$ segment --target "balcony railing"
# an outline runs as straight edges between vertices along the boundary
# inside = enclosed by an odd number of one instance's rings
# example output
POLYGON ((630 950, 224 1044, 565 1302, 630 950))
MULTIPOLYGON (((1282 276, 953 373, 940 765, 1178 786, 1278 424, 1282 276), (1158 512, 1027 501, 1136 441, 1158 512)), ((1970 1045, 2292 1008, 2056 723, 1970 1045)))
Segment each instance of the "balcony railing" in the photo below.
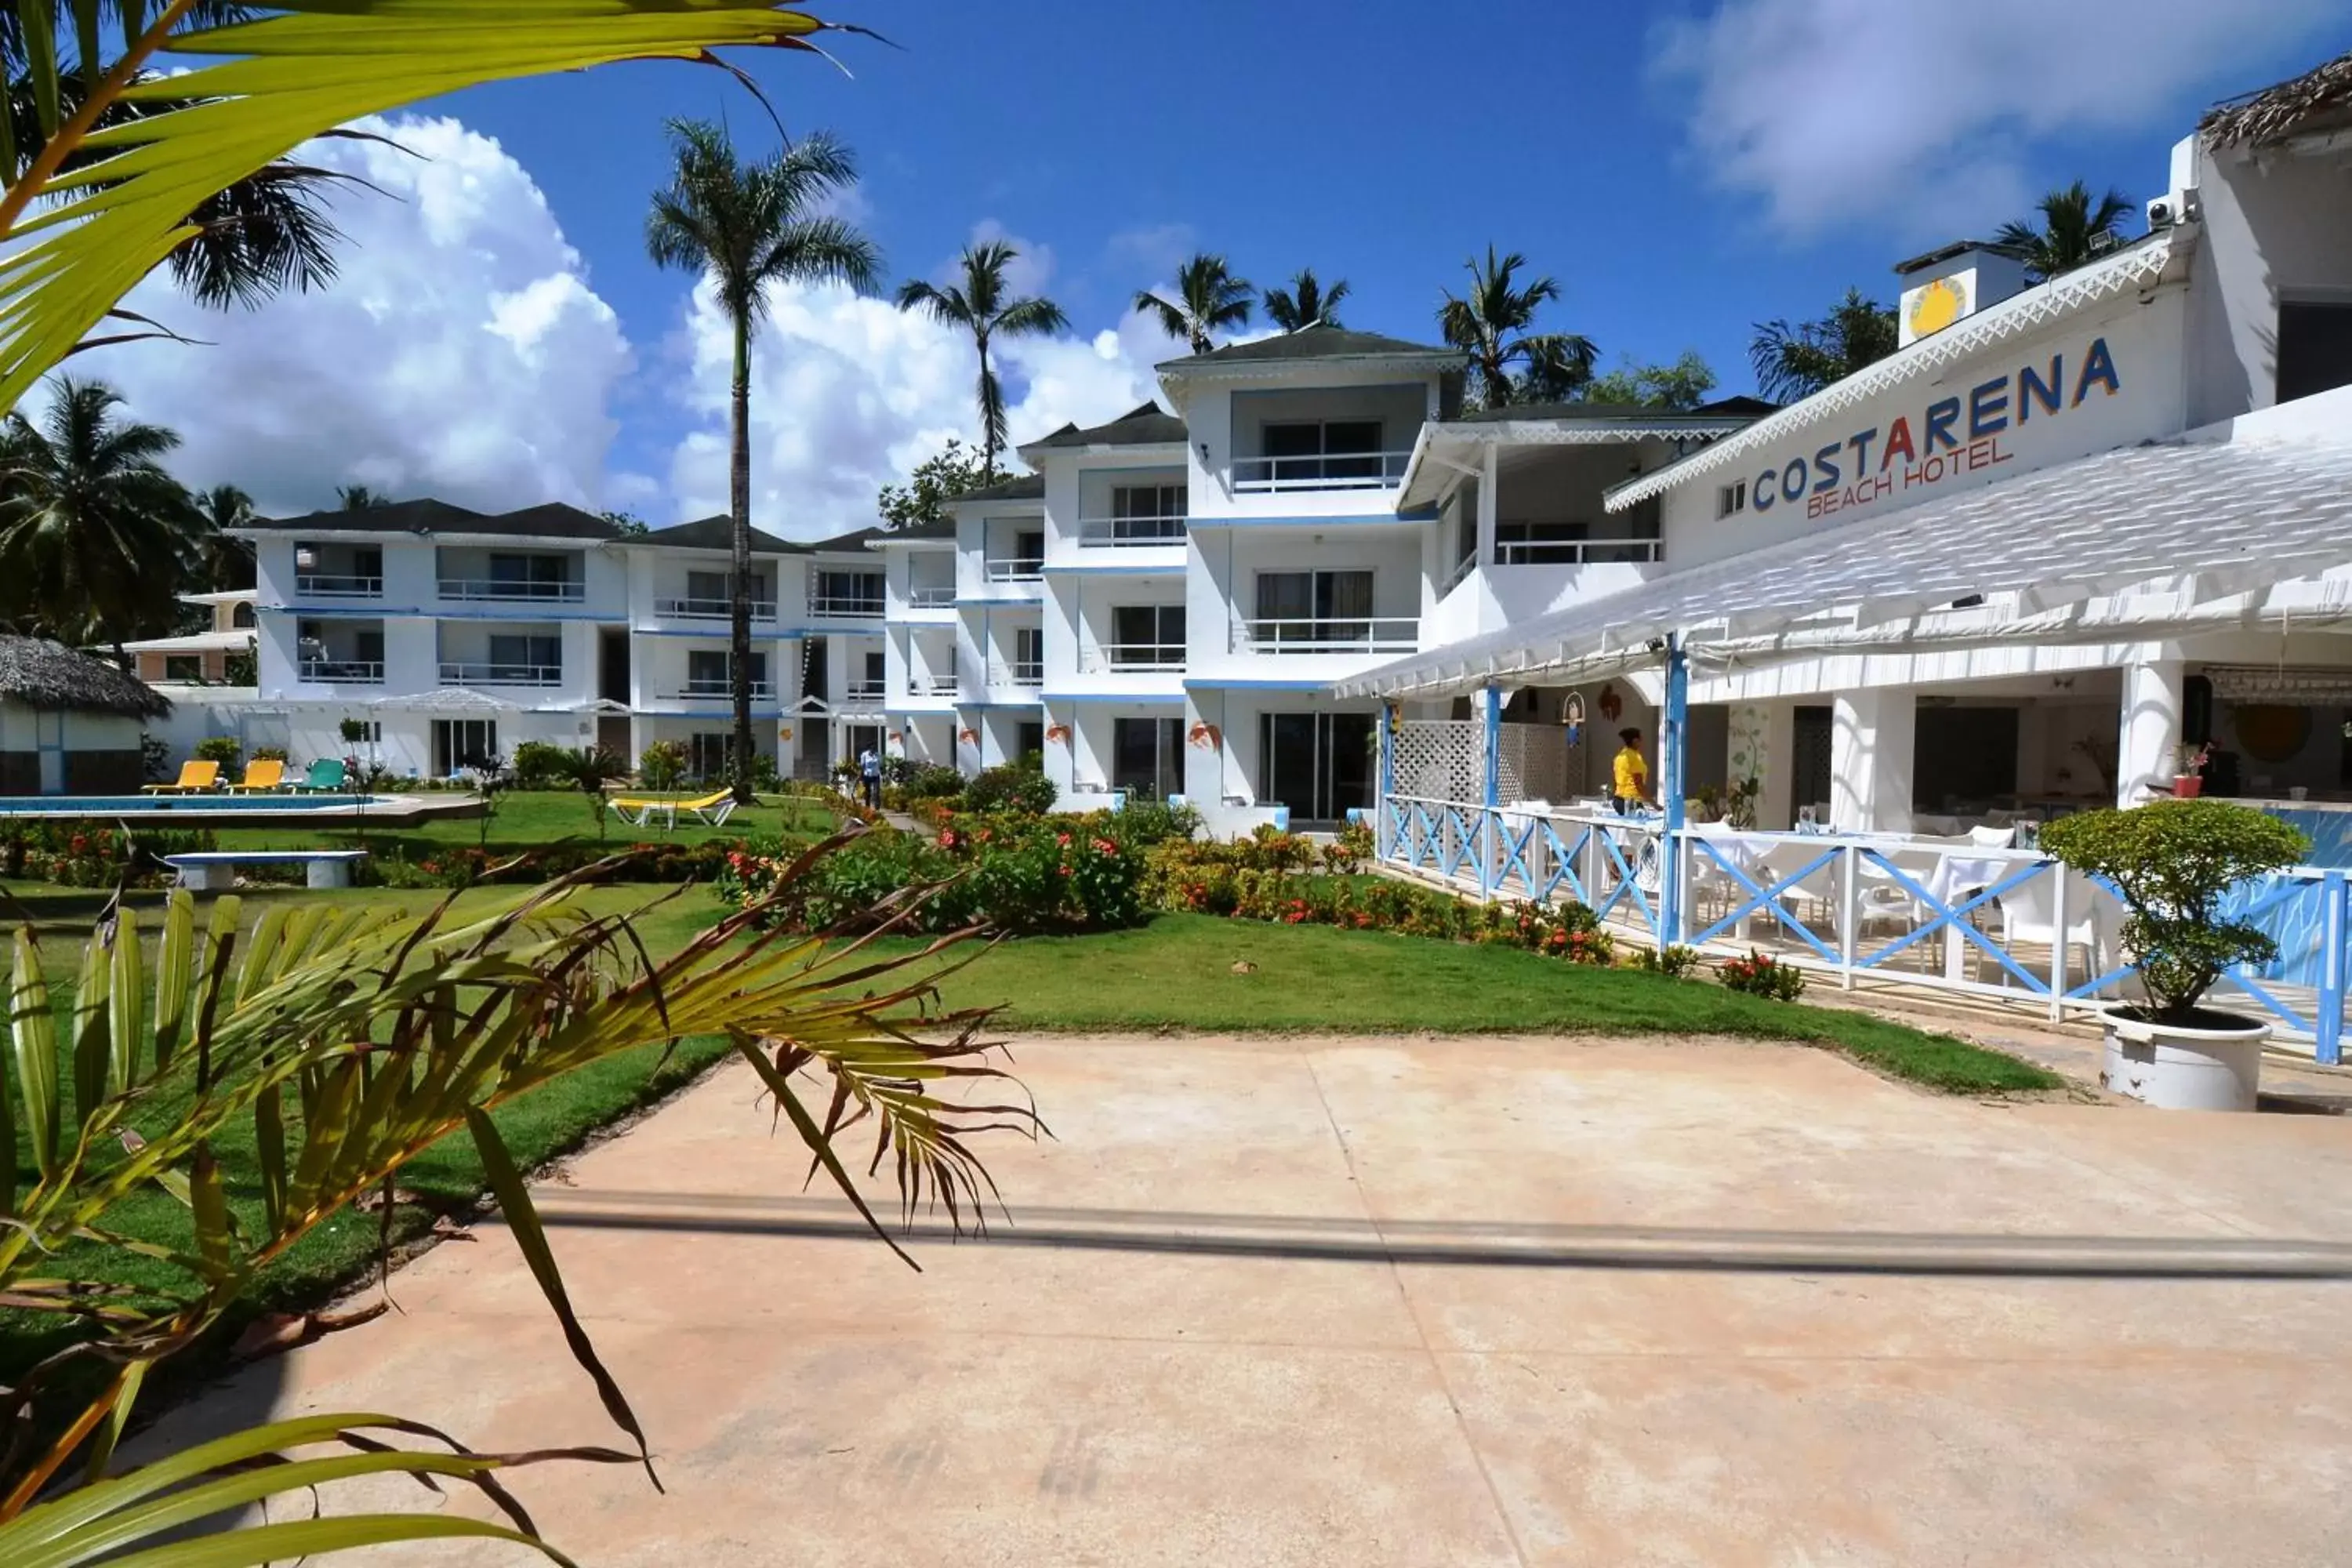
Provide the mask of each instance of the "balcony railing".
POLYGON ((438 593, 445 601, 478 602, 578 603, 584 597, 584 584, 579 580, 535 581, 515 579, 441 577, 438 581, 438 593))
MULTIPOLYGON (((686 597, 656 600, 656 613, 664 618, 730 620, 732 613, 731 601, 726 598, 706 598, 686 597)), ((754 599, 751 605, 751 617, 756 621, 773 622, 777 617, 776 601, 754 599)))
POLYGON ((310 573, 297 574, 297 595, 307 598, 366 598, 382 597, 384 581, 381 574, 370 575, 310 573))
POLYGON ((1181 643, 1129 643, 1087 648, 1081 652, 1081 669, 1087 673, 1146 673, 1181 669, 1186 660, 1186 646, 1181 643))
POLYGON ((986 580, 995 583, 1026 583, 1042 581, 1044 562, 1037 558, 1016 557, 988 559, 985 563, 986 580))
POLYGON ((958 592, 952 584, 918 585, 908 589, 908 605, 913 609, 932 609, 953 608, 958 592))
MULTIPOLYGON (((732 699, 733 684, 730 677, 709 679, 688 679, 673 696, 682 700, 732 699)), ((772 698, 774 694, 773 684, 767 680, 756 679, 751 683, 750 695, 756 699, 772 698)))
POLYGON ((1180 545, 1186 542, 1188 519, 1182 515, 1083 520, 1078 523, 1078 542, 1081 548, 1133 548, 1180 545))
POLYGON ((442 662, 439 667, 439 682, 445 686, 486 686, 552 687, 562 684, 562 671, 560 665, 498 663, 442 662))
POLYGON ((1044 679, 1042 661, 1034 662, 1015 661, 1010 664, 992 664, 989 668, 989 684, 992 687, 1023 689, 1042 688, 1044 679))
POLYGON ((305 659, 299 666, 299 679, 306 682, 327 684, 380 684, 383 682, 385 667, 383 661, 325 659, 305 659))
POLYGON ((952 675, 910 678, 907 684, 907 694, 910 697, 955 697, 960 691, 959 679, 952 675))
POLYGON ((1544 540, 1498 541, 1496 547, 1496 563, 1503 565, 1631 563, 1654 563, 1663 559, 1662 541, 1654 539, 1590 539, 1586 540, 1544 540))
POLYGON ((1402 653, 1416 651, 1420 623, 1413 617, 1371 617, 1349 619, 1320 617, 1313 618, 1252 618, 1234 623, 1232 648, 1233 652, 1276 656, 1402 653))
POLYGON ((815 616, 831 618, 881 619, 885 613, 885 601, 879 597, 818 595, 811 597, 808 603, 809 613, 815 616))
POLYGON ((1240 493, 1393 489, 1402 482, 1412 454, 1403 451, 1235 458, 1234 466, 1234 489, 1240 493))
POLYGON ((845 692, 845 700, 851 702, 877 703, 885 700, 887 694, 887 681, 881 679, 854 681, 848 684, 845 692))

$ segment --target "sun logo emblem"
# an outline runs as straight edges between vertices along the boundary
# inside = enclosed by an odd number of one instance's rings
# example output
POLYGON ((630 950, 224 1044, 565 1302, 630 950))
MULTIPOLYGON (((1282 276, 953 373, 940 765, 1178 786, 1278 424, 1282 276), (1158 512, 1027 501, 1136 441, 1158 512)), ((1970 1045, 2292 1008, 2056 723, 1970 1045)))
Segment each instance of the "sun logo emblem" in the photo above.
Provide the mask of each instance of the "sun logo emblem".
POLYGON ((1909 324, 1914 337, 1924 337, 1944 330, 1968 312, 1969 304, 1966 284, 1958 276, 1933 280, 1919 290, 1909 307, 1909 324))

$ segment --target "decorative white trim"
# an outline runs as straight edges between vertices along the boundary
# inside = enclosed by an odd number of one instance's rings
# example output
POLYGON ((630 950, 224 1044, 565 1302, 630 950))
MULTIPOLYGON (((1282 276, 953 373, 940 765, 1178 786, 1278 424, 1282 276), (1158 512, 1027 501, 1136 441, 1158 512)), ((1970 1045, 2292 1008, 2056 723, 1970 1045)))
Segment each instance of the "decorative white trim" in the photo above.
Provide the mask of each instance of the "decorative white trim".
POLYGON ((1887 392, 2111 299, 2161 280, 2183 236, 2194 237, 2194 225, 2181 224, 2158 237, 2006 300, 1910 346, 1685 458, 1604 492, 1604 510, 1614 513, 1727 466, 1739 458, 1887 392))

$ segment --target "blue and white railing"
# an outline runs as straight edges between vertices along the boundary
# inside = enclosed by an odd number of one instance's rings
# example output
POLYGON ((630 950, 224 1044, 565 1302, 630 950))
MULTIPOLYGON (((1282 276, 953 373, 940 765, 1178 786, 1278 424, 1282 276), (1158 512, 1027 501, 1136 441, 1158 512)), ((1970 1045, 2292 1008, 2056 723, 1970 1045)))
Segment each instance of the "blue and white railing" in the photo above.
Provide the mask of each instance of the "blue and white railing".
MULTIPOLYGON (((1381 859, 1393 868, 1437 879, 1486 900, 1579 901, 1592 909, 1622 937, 1648 946, 1684 945, 1725 955, 1769 946, 1780 960, 1836 976, 1844 986, 1880 980, 2035 1006, 2054 1019, 2122 999, 2130 973, 2121 943, 2125 908, 2111 887, 2032 850, 1893 836, 1757 832, 1705 825, 1669 827, 1663 817, 1390 795, 1373 814, 1381 859)), ((2279 943, 2275 963, 2236 972, 2223 983, 2273 1022, 2279 1037, 2309 1043, 2320 1062, 2339 1061, 2347 974, 2352 973, 2352 891, 2344 868, 2312 868, 2252 881, 2233 895, 2229 913, 2256 922, 2279 943)))

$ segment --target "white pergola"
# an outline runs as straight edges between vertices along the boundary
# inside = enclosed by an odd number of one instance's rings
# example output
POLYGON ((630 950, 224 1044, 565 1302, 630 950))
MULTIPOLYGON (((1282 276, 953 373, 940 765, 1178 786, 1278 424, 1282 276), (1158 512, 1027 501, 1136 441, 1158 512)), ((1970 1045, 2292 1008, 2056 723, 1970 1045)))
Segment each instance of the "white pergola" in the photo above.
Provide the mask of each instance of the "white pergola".
POLYGON ((2352 388, 2309 402, 2341 404, 2340 435, 2295 438, 2197 439, 2122 449, 2053 466, 2020 478, 1663 576, 1638 587, 1395 662, 1334 684, 1335 696, 1397 700, 1445 698, 1495 685, 1563 684, 1660 665, 1671 643, 1698 666, 1799 653, 1929 650, 2019 643, 2116 643, 2253 626, 2312 628, 2352 618, 2352 388))

